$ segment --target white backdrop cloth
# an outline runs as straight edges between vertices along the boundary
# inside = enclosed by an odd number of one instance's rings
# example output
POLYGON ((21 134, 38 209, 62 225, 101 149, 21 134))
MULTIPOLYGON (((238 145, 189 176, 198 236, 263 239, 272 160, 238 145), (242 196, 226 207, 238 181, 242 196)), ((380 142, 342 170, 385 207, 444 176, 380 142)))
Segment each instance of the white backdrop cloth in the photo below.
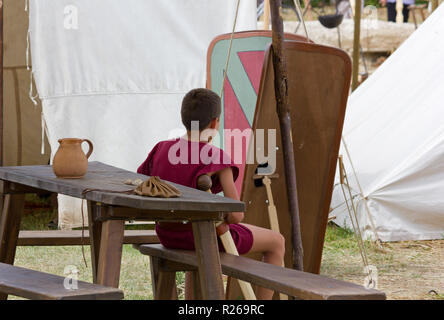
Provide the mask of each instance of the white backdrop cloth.
MULTIPOLYGON (((183 130, 180 118, 180 106, 183 95, 192 88, 205 87, 206 54, 208 46, 213 38, 220 34, 231 32, 236 10, 237 0, 93 0, 32 0, 30 4, 30 37, 33 72, 39 96, 42 100, 44 117, 48 130, 48 136, 53 155, 58 147, 57 139, 67 137, 87 138, 94 142, 94 151, 89 161, 99 161, 129 170, 135 171, 151 149, 157 142, 183 130)), ((81 224, 80 202, 59 195, 59 226, 67 229, 81 224)), ((256 0, 241 0, 236 31, 256 29, 256 0)))
MULTIPOLYGON (((442 239, 444 235, 444 47, 444 6, 441 5, 357 90, 353 92, 349 100, 343 134, 370 210, 367 214, 364 201, 357 196, 356 201, 361 228, 367 238, 377 235, 383 241, 442 239)), ((351 227, 340 186, 336 186, 331 207, 336 208, 331 214, 337 216, 336 223, 351 227)), ((359 190, 355 180, 351 178, 354 195, 358 194, 359 190)), ((353 172, 350 163, 346 161, 347 172, 351 177, 353 172)), ((346 152, 342 148, 341 152, 346 159, 346 152)))

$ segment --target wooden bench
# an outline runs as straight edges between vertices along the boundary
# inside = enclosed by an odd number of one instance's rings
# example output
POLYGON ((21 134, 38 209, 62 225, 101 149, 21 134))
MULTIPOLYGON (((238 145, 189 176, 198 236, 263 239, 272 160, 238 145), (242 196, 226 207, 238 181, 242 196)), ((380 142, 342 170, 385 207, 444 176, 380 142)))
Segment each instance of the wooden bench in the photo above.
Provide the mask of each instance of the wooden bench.
MULTIPOLYGON (((82 245, 82 230, 55 230, 53 231, 20 231, 17 246, 65 246, 82 245)), ((159 243, 155 230, 125 230, 123 244, 146 244, 159 243)), ((89 231, 84 230, 83 245, 90 245, 89 231)))
MULTIPOLYGON (((223 274, 255 284, 299 299, 330 300, 340 299, 347 300, 382 300, 386 298, 384 293, 374 289, 368 289, 359 285, 319 275, 276 266, 240 256, 236 256, 225 253, 220 253, 220 258, 223 274)), ((198 264, 194 251, 168 249, 160 244, 145 244, 141 245, 134 245, 143 255, 149 255, 151 259, 153 290, 156 299, 165 299, 174 298, 175 290, 172 286, 175 280, 175 271, 196 271, 198 264)))
POLYGON ((64 284, 65 278, 60 276, 55 275, 32 270, 7 264, 0 263, 0 293, 17 296, 29 299, 44 300, 60 300, 64 299, 73 300, 118 300, 123 299, 123 292, 118 289, 85 282, 81 281, 77 281, 78 288, 70 290, 65 288, 64 284))

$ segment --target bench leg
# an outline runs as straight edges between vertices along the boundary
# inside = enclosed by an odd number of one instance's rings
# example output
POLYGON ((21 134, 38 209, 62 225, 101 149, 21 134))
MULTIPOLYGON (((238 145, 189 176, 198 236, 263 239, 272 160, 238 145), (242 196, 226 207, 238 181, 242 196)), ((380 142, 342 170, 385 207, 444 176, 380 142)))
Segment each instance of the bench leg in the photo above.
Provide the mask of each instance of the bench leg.
MULTIPOLYGON (((1 262, 13 265, 15 257, 16 249, 20 226, 21 219, 24 207, 24 194, 6 194, 4 198, 0 220, 0 262, 1 262)), ((0 300, 7 300, 7 295, 0 293, 0 300)))
POLYGON ((200 281, 202 292, 202 298, 206 300, 220 300, 224 299, 224 291, 221 267, 216 234, 215 225, 213 221, 197 221, 192 223, 195 246, 198 263, 198 268, 200 281))
POLYGON ((151 268, 151 276, 154 300, 176 300, 178 299, 176 283, 176 271, 168 271, 162 270, 162 260, 159 258, 150 256, 151 268))
POLYGON ((97 283, 103 285, 118 288, 119 283, 121 263, 124 232, 124 220, 109 220, 103 222, 101 234, 99 258, 97 269, 97 283))

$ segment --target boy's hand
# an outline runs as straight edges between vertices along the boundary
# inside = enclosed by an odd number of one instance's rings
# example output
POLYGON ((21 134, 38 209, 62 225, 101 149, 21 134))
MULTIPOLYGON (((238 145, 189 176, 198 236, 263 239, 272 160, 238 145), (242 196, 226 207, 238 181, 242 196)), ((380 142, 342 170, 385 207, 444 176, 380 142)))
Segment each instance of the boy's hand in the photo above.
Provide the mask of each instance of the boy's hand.
POLYGON ((222 223, 216 227, 216 232, 218 236, 225 234, 228 230, 229 232, 229 227, 227 223, 225 222, 222 223))
POLYGON ((244 216, 244 213, 242 212, 232 212, 228 214, 226 220, 224 221, 228 224, 235 224, 239 223, 243 220, 244 216))

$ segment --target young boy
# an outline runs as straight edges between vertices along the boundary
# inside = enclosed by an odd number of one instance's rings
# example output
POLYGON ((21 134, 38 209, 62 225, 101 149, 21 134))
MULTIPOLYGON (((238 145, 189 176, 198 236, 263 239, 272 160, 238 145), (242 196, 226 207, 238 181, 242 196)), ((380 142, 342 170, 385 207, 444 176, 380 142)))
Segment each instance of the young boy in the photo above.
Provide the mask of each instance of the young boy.
MULTIPOLYGON (((140 166, 136 172, 152 176, 158 176, 162 179, 190 187, 196 188, 197 180, 200 175, 207 174, 212 178, 212 193, 223 191, 225 196, 239 200, 239 196, 234 183, 238 176, 239 170, 237 166, 233 164, 227 154, 218 148, 209 144, 212 136, 204 137, 203 133, 216 132, 219 128, 219 119, 221 112, 221 102, 219 96, 210 90, 204 89, 194 89, 187 93, 182 102, 181 115, 183 123, 187 130, 186 136, 176 139, 159 142, 149 154, 147 158, 140 166), (198 120, 198 127, 194 126, 198 120)), ((263 253, 263 261, 269 263, 280 266, 284 257, 285 249, 285 241, 281 234, 264 228, 240 223, 244 217, 244 212, 233 212, 227 215, 226 222, 239 253, 258 252, 263 253)), ((194 250, 194 242, 192 228, 190 223, 158 222, 156 226, 156 232, 161 243, 168 248, 194 250)), ((273 294, 271 290, 263 288, 258 288, 256 295, 258 299, 271 299, 273 294)), ((186 287, 189 288, 189 274, 186 278, 186 287)), ((186 298, 191 297, 186 289, 186 298)), ((219 249, 224 249, 219 241, 219 249)))

